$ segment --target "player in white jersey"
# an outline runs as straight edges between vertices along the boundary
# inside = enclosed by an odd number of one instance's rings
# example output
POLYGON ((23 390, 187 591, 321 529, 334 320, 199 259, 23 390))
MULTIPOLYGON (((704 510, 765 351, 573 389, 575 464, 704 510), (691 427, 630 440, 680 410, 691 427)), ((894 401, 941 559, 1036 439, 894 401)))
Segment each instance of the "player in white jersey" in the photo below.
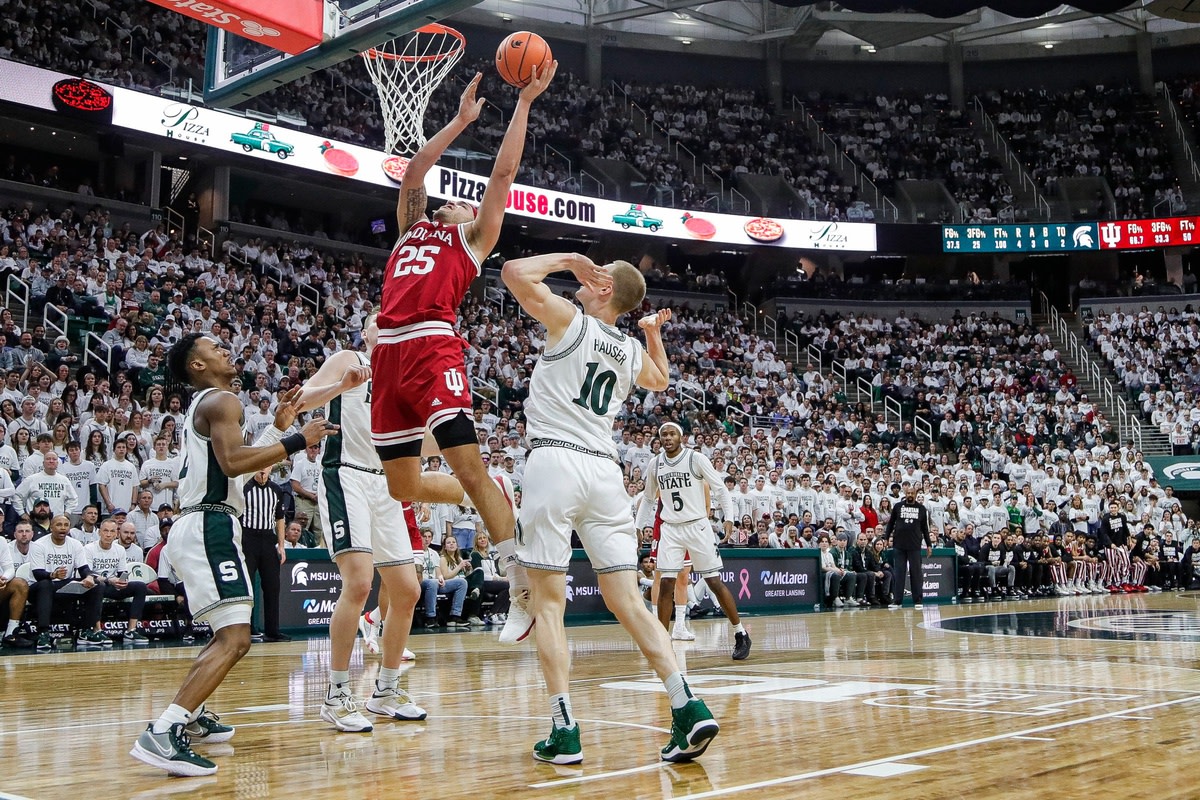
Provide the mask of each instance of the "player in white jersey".
POLYGON ((207 622, 215 635, 195 659, 171 705, 140 735, 130 755, 177 776, 213 775, 218 766, 190 749, 191 738, 214 742, 229 740, 235 732, 206 710, 203 704, 250 648, 253 596, 241 548, 240 517, 244 508, 243 476, 272 466, 337 430, 324 420, 311 420, 301 432, 283 436, 295 421, 294 389, 280 398, 273 427, 267 429, 253 447, 242 444, 242 404, 230 388, 237 371, 230 356, 213 337, 190 333, 173 346, 167 358, 172 378, 201 391, 193 397, 183 425, 183 453, 178 492, 181 509, 164 551, 186 588, 193 617, 207 622))
MULTIPOLYGON (((724 564, 718 551, 709 519, 710 492, 716 497, 724 514, 726 537, 732 534, 734 506, 721 476, 704 454, 682 447, 682 428, 673 421, 660 426, 658 433, 663 449, 649 464, 642 509, 652 508, 660 502, 661 530, 658 551, 657 569, 662 575, 662 585, 659 592, 658 616, 665 629, 669 626, 672 608, 665 598, 673 596, 677 576, 684 564, 685 554, 690 555, 693 571, 706 581, 733 628, 735 642, 733 660, 745 660, 750 653, 751 640, 741 623, 734 597, 719 576, 724 564)), ((637 521, 640 528, 646 515, 644 511, 637 521)))
POLYGON ((672 316, 667 308, 638 322, 646 337, 646 348, 614 327, 619 316, 640 307, 645 295, 645 280, 627 261, 601 267, 579 254, 557 254, 507 261, 502 270, 503 281, 525 311, 546 326, 546 346, 531 378, 526 410, 531 451, 526 465, 523 500, 517 528, 517 559, 527 568, 539 659, 549 692, 553 721, 550 736, 534 745, 533 758, 561 765, 582 762, 578 723, 573 718, 569 696, 569 653, 563 621, 572 530, 578 534, 594 568, 606 605, 632 637, 664 684, 672 707, 671 739, 660 755, 666 761, 689 761, 701 755, 720 729, 703 702, 693 696, 679 668, 667 633, 645 606, 637 584, 637 538, 612 435, 613 421, 636 384, 658 392, 668 388, 668 363, 660 327, 672 316), (575 294, 584 311, 552 291, 543 281, 549 274, 569 269, 583 284, 575 294))
MULTIPOLYGON (((416 531, 416 518, 410 505, 391 498, 378 454, 371 440, 371 371, 368 356, 347 349, 330 357, 297 396, 296 405, 302 411, 325 404, 325 419, 340 426, 340 432, 324 441, 317 493, 323 529, 330 535, 331 554, 342 576, 342 588, 330 624, 331 653, 329 687, 319 715, 341 732, 367 732, 374 726, 359 711, 359 703, 350 690, 350 662, 363 608, 371 590, 375 569, 380 572, 384 596, 379 599, 390 610, 383 623, 381 669, 366 708, 375 714, 398 720, 425 720, 426 714, 399 685, 400 666, 420 589, 413 567, 412 532, 416 531)), ((368 317, 363 333, 369 349, 373 349, 378 332, 374 313, 368 317)))

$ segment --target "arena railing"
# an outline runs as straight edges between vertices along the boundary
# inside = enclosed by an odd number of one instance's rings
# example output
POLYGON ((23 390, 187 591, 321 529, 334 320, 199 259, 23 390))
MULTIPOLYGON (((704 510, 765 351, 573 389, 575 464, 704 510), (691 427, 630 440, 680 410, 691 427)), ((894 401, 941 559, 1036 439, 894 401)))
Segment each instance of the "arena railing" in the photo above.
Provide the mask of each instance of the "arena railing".
POLYGON ((593 176, 585 170, 580 169, 580 185, 583 193, 588 194, 589 190, 586 180, 590 180, 595 186, 594 195, 604 199, 606 195, 606 189, 604 185, 600 180, 593 176))
POLYGON ((47 302, 43 310, 43 324, 47 332, 49 342, 60 336, 70 339, 68 330, 69 326, 69 315, 51 303, 47 302))
POLYGON ((1002 159, 1006 166, 1019 177, 1021 187, 1031 193, 1035 199, 1036 211, 1043 214, 1048 221, 1053 217, 1051 207, 1033 178, 1029 173, 1025 166, 1012 150, 1005 138, 977 95, 973 99, 973 104, 983 123, 983 127, 988 134, 994 146, 1000 149, 1002 153, 1002 159))
POLYGON ((309 283, 297 283, 297 295, 300 300, 311 305, 315 313, 320 313, 323 299, 321 292, 309 283))
POLYGON ((931 444, 934 440, 932 423, 923 417, 919 416, 915 416, 913 421, 914 423, 914 430, 920 439, 922 437, 931 444))
POLYGON ((730 405, 726 407, 725 418, 737 428, 739 434, 749 423, 749 415, 740 409, 730 405))
POLYGON ((848 386, 847 374, 843 363, 835 360, 830 363, 830 370, 833 375, 840 383, 843 388, 848 386))
POLYGON ((5 305, 15 319, 18 312, 13 309, 19 307, 22 331, 29 329, 28 323, 30 302, 30 286, 15 275, 9 275, 5 289, 5 305))
POLYGON ((875 412, 876 403, 873 383, 864 378, 860 377, 856 381, 854 387, 856 394, 856 402, 861 402, 864 394, 871 405, 872 412, 875 412))
POLYGON ((797 334, 793 331, 785 329, 783 333, 783 346, 784 358, 786 361, 789 355, 794 354, 794 361, 798 362, 801 352, 800 343, 797 334))
POLYGON ((706 397, 703 391, 697 392, 692 390, 685 386, 677 385, 677 394, 681 399, 692 402, 704 412, 707 412, 707 402, 706 397))
POLYGON ((89 331, 84 338, 83 347, 84 365, 96 362, 103 364, 108 371, 112 373, 112 347, 97 334, 89 331))
POLYGON ((902 407, 899 401, 888 395, 884 395, 883 399, 885 422, 892 422, 894 417, 897 424, 897 428, 901 428, 903 421, 903 414, 902 407))
POLYGON ((1156 88, 1163 97, 1170 119, 1178 140, 1182 147, 1187 162, 1190 168, 1193 180, 1200 181, 1200 167, 1189 142, 1189 138, 1178 112, 1175 101, 1166 83, 1160 81, 1156 84, 1156 88))
POLYGON ((813 363, 816 365, 818 372, 824 372, 823 355, 823 350, 811 344, 807 346, 805 354, 809 363, 813 363))

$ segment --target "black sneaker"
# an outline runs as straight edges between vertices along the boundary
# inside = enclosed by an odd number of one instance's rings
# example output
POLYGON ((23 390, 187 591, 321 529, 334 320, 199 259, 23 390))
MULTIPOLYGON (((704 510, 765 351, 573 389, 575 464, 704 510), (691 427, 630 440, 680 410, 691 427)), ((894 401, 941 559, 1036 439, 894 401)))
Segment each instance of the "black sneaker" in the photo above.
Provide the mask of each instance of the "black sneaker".
POLYGON ((735 634, 735 645, 732 655, 732 660, 744 660, 749 657, 752 642, 747 632, 739 632, 735 634))
POLYGON ((436 617, 426 617, 423 622, 423 627, 426 629, 437 629, 440 627, 438 621, 436 617))
POLYGON ((287 642, 292 640, 292 636, 282 633, 275 633, 277 634, 265 636, 265 642, 287 642))

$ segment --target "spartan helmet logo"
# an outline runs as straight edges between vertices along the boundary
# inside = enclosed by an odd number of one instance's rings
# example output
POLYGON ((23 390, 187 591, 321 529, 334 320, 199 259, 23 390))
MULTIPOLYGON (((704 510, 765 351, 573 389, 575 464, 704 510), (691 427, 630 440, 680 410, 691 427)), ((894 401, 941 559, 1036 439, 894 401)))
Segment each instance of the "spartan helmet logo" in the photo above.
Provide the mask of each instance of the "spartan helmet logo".
POLYGON ((306 570, 308 566, 307 562, 299 562, 292 568, 291 577, 292 585, 308 586, 308 578, 306 570))
POLYGON ((1078 226, 1073 233, 1073 238, 1075 246, 1079 248, 1091 249, 1095 249, 1095 241, 1090 226, 1078 226))
POLYGON ((567 602, 572 602, 574 598, 574 593, 572 585, 573 579, 574 576, 568 575, 566 577, 566 598, 567 602))

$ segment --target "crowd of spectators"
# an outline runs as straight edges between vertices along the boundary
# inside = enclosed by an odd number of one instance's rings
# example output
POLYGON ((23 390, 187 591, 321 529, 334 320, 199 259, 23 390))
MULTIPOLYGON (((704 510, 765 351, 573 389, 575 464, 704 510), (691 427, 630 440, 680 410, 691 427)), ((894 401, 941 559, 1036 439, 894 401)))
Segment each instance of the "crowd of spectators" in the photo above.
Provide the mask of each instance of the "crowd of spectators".
POLYGON ((814 91, 808 98, 814 113, 828 132, 876 185, 891 195, 898 180, 943 180, 960 208, 961 218, 969 222, 1013 222, 1024 212, 1014 207, 1014 193, 1004 179, 1002 166, 989 152, 989 147, 973 130, 970 119, 953 107, 946 93, 901 92, 893 95, 824 98, 814 91))
POLYGON ((1075 177, 1101 177, 1109 181, 1121 218, 1140 218, 1183 213, 1187 209, 1178 182, 1174 180, 1170 148, 1161 118, 1152 98, 1129 86, 1114 87, 1085 85, 1070 91, 1026 90, 988 91, 983 98, 997 125, 1045 192, 1052 193, 1059 179, 1075 177))
POLYGON ((1110 314, 1099 314, 1086 326, 1088 340, 1101 354, 1139 408, 1143 418, 1169 437, 1173 452, 1178 455, 1200 454, 1200 372, 1200 315, 1189 303, 1181 310, 1177 307, 1149 309, 1146 305, 1135 311, 1117 310, 1110 314))

